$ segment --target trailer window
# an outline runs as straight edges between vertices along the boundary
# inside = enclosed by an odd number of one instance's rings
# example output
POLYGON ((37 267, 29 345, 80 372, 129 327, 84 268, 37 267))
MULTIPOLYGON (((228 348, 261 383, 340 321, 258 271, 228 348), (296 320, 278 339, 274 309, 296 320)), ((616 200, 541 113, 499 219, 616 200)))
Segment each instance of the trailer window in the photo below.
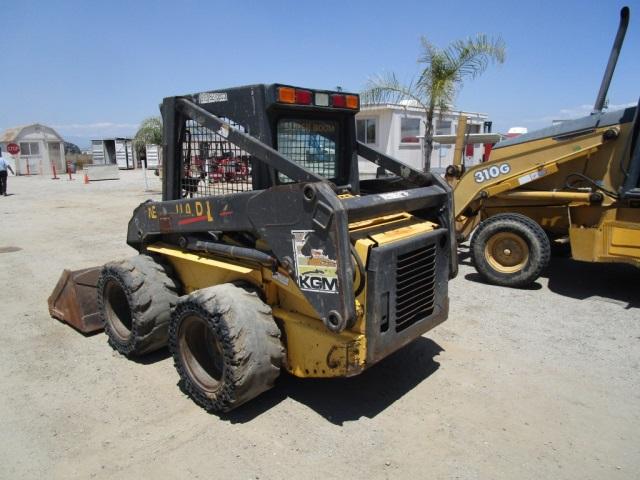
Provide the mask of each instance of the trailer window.
MULTIPOLYGON (((327 179, 332 179, 336 177, 336 153, 338 149, 338 121, 299 119, 279 119, 277 126, 277 150, 301 166, 327 179)), ((291 181, 286 175, 279 173, 280 181, 285 183, 291 181)))
POLYGON ((368 119, 356 120, 357 140, 366 144, 376 144, 376 119, 372 118, 368 119))
POLYGON ((401 117, 400 131, 401 143, 419 143, 420 127, 420 118, 401 117))
POLYGON ((39 144, 36 142, 21 142, 20 145, 20 154, 23 156, 35 155, 39 155, 39 144))

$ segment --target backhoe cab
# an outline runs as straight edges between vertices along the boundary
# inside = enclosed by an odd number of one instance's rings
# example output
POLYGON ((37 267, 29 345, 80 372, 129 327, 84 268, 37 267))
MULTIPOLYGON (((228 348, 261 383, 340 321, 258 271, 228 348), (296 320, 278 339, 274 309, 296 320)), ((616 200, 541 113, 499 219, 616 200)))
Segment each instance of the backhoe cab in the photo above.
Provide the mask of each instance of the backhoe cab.
MULTIPOLYGON (((603 111, 607 93, 629 21, 629 9, 625 6, 620 13, 620 23, 592 115, 559 124, 498 143, 492 150, 490 161, 465 169, 458 154, 447 172, 447 180, 454 189, 456 222, 458 239, 464 242, 471 234, 471 253, 476 269, 489 282, 504 286, 523 287, 535 281, 549 262, 552 244, 558 241, 568 243, 573 259, 594 262, 620 262, 640 266, 640 152, 638 106, 615 111, 603 111)), ((458 130, 461 147, 465 130, 464 125, 458 130)))
POLYGON ((132 214, 126 242, 140 253, 135 258, 103 266, 97 284, 98 305, 111 346, 126 356, 138 356, 168 345, 186 389, 197 403, 210 410, 230 410, 270 388, 282 368, 299 377, 336 377, 356 375, 445 320, 448 313, 448 280, 457 274, 452 193, 443 179, 417 171, 356 141, 354 117, 359 107, 359 95, 278 85, 254 85, 164 99, 161 106, 164 128, 163 200, 143 202, 132 214), (392 174, 384 179, 359 181, 358 156, 368 159, 392 174))

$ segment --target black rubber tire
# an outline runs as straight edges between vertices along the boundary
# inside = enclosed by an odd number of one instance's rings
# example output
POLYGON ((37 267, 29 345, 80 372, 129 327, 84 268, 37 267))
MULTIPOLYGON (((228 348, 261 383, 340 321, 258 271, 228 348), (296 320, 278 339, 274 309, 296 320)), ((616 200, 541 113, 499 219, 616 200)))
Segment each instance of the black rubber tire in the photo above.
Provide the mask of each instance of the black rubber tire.
POLYGON ((471 239, 470 247, 472 260, 477 271, 486 281, 498 285, 519 288, 531 285, 540 275, 547 266, 550 259, 550 242, 544 230, 534 221, 528 217, 515 213, 495 215, 481 222, 471 239), (495 235, 506 232, 519 236, 527 244, 529 251, 529 257, 523 268, 513 273, 506 273, 496 270, 488 261, 485 256, 485 249, 490 239, 495 235))
POLYGON ((173 312, 169 330, 169 346, 184 389, 195 402, 209 411, 227 412, 254 398, 272 387, 279 374, 284 358, 284 349, 280 340, 280 331, 273 318, 271 308, 260 299, 256 292, 233 284, 222 284, 196 291, 180 299, 173 312), (188 328, 194 322, 202 326, 205 335, 198 337, 204 339, 207 335, 217 346, 200 345, 200 350, 215 351, 219 359, 209 363, 209 371, 206 366, 207 358, 203 361, 193 360, 198 357, 197 346, 193 339, 189 340, 188 328), (194 375, 194 370, 200 370, 200 380, 204 369, 212 380, 208 389, 194 375), (217 378, 209 374, 213 363, 217 378))
POLYGON ((164 347, 168 344, 168 326, 172 309, 178 300, 180 287, 174 276, 171 267, 148 255, 139 255, 130 259, 107 263, 102 269, 97 286, 97 303, 104 322, 109 344, 118 352, 128 357, 137 357, 164 347))

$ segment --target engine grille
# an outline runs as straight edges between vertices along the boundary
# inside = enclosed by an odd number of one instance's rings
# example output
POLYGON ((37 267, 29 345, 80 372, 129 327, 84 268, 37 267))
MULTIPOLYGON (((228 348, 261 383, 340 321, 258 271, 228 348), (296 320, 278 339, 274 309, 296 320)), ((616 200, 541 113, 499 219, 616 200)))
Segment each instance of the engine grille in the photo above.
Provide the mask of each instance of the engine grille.
POLYGON ((436 263, 437 259, 435 243, 422 248, 398 255, 396 269, 396 331, 399 332, 407 328, 419 320, 432 314, 434 309, 436 263))

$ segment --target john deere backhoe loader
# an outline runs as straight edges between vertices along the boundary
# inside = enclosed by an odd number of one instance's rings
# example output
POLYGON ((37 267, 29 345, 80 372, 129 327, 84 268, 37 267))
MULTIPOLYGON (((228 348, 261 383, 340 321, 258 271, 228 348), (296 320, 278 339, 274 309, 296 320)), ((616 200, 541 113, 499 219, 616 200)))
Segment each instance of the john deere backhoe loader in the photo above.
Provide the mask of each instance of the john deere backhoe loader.
POLYGON ((549 127, 498 143, 491 152, 490 161, 465 169, 461 162, 464 126, 460 126, 454 164, 447 169, 447 179, 454 188, 455 210, 458 240, 464 241, 477 226, 471 240, 471 255, 476 268, 486 280, 499 285, 519 287, 533 283, 546 266, 550 257, 550 241, 561 239, 569 242, 573 259, 592 262, 620 262, 640 266, 640 154, 638 106, 616 111, 604 111, 605 100, 629 21, 629 9, 625 6, 621 11, 620 24, 592 115, 549 127))
POLYGON ((168 345, 185 388, 196 402, 210 411, 229 411, 271 387, 282 368, 299 377, 338 377, 356 375, 446 319, 448 312, 448 280, 457 274, 456 247, 451 190, 444 180, 415 170, 356 141, 354 117, 359 108, 359 95, 278 85, 255 85, 164 99, 161 107, 164 131, 163 200, 140 204, 129 223, 127 242, 140 254, 128 260, 109 263, 98 271, 66 272, 50 299, 51 313, 86 332, 101 318, 111 346, 126 356, 139 356, 168 345), (392 178, 364 181, 358 179, 358 155, 397 175, 392 178), (97 283, 97 309, 91 309, 91 287, 97 283))

